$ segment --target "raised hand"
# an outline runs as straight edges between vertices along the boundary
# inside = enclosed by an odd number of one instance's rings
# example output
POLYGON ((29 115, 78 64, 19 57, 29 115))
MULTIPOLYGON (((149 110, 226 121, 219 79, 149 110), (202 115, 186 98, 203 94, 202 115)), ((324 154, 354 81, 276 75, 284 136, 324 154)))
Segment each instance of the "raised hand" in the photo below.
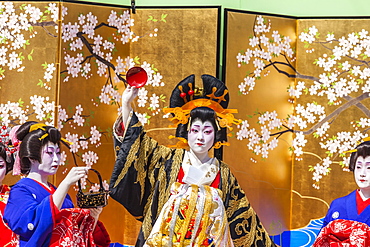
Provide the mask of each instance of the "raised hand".
POLYGON ((130 106, 131 102, 137 97, 139 89, 135 87, 130 87, 132 86, 128 85, 127 86, 123 93, 122 94, 122 105, 123 107, 128 106, 130 106))
POLYGON ((73 167, 69 172, 67 175, 59 185, 58 187, 52 196, 53 198, 54 204, 60 209, 71 185, 75 184, 78 180, 86 176, 89 169, 88 167, 73 167))
POLYGON ((64 182, 68 185, 70 186, 74 184, 80 179, 86 176, 89 169, 88 167, 73 167, 69 172, 62 182, 62 183, 64 182))
POLYGON ((122 107, 121 111, 122 115, 122 122, 126 125, 127 120, 129 116, 129 114, 132 109, 131 104, 133 100, 137 97, 139 89, 128 85, 124 92, 122 94, 122 107))

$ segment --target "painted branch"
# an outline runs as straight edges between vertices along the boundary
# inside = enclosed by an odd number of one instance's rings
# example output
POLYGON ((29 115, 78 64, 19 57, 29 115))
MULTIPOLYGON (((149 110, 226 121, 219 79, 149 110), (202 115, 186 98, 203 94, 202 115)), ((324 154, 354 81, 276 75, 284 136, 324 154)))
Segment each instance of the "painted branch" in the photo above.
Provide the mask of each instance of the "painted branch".
MULTIPOLYGON (((97 55, 93 52, 93 49, 91 45, 83 35, 85 33, 81 32, 78 32, 77 35, 77 37, 81 39, 81 40, 85 45, 88 50, 89 50, 90 54, 94 57, 99 61, 106 65, 109 68, 113 69, 114 72, 116 70, 114 65, 103 58, 97 55)), ((125 84, 127 83, 125 79, 119 74, 115 73, 119 79, 125 83, 125 84)))
POLYGON ((354 98, 336 109, 330 114, 323 119, 318 123, 313 126, 313 127, 306 131, 293 131, 296 133, 300 132, 306 135, 312 134, 313 132, 319 128, 326 122, 332 118, 338 115, 342 112, 348 108, 353 105, 356 105, 361 101, 370 97, 370 94, 368 93, 363 93, 363 94, 359 96, 356 98, 354 98))
POLYGON ((111 26, 103 22, 101 23, 94 28, 94 30, 98 29, 104 26, 118 30, 118 28, 113 26, 111 26))
MULTIPOLYGON (((319 78, 311 76, 303 75, 297 72, 296 73, 298 74, 290 74, 287 72, 279 69, 276 65, 277 64, 283 65, 291 67, 291 66, 285 63, 281 62, 271 62, 271 63, 265 66, 265 68, 272 66, 280 73, 285 75, 290 78, 305 79, 316 81, 320 83, 319 80, 319 78)), ((370 110, 360 102, 356 103, 358 104, 355 104, 366 116, 370 118, 370 110)), ((353 100, 353 98, 349 96, 343 96, 343 98, 349 102, 349 101, 353 100)))
POLYGON ((270 66, 272 66, 280 73, 285 75, 290 78, 306 79, 314 81, 319 81, 319 78, 313 76, 303 75, 296 71, 295 68, 290 65, 286 63, 276 61, 274 62, 271 61, 270 64, 267 65, 263 68, 266 68, 270 66), (277 64, 287 66, 294 70, 296 74, 290 74, 287 72, 280 69, 276 66, 277 64))
POLYGON ((278 138, 283 134, 288 132, 297 133, 302 133, 305 135, 309 135, 311 134, 323 125, 324 123, 337 116, 349 107, 353 105, 358 105, 360 101, 361 101, 367 98, 370 98, 370 93, 365 93, 349 101, 343 105, 339 107, 334 111, 318 123, 308 130, 306 131, 301 131, 297 130, 289 129, 285 126, 288 130, 281 131, 271 134, 270 135, 270 136, 274 136, 278 135, 277 139, 278 138))
POLYGON ((49 21, 45 22, 30 22, 28 23, 32 26, 39 26, 43 27, 48 26, 57 26, 57 23, 53 21, 49 21))
MULTIPOLYGON (((370 117, 370 110, 364 105, 360 102, 356 104, 355 103, 356 107, 358 107, 369 119, 370 117)), ((353 99, 353 98, 349 96, 344 96, 343 98, 348 101, 354 100, 353 99)))

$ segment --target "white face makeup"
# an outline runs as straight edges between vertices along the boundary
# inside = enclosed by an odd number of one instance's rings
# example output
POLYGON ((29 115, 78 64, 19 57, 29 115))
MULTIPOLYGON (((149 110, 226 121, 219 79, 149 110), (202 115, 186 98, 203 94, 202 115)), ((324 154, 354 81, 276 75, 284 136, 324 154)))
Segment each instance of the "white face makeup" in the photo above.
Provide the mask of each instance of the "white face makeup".
POLYGON ((43 175, 54 175, 57 171, 59 167, 61 158, 60 149, 58 145, 51 142, 49 142, 43 147, 42 151, 41 156, 42 161, 41 164, 34 163, 32 169, 33 171, 43 175))
POLYGON ((365 157, 359 156, 357 159, 354 170, 354 174, 355 180, 357 184, 360 189, 366 188, 370 188, 370 156, 365 157))
POLYGON ((191 149, 196 155, 201 154, 208 153, 209 149, 213 146, 214 142, 215 134, 215 130, 210 121, 201 122, 200 120, 195 120, 192 124, 188 133, 188 143, 191 149))
POLYGON ((1 157, 0 158, 0 185, 1 185, 4 178, 6 174, 6 164, 5 160, 1 157))

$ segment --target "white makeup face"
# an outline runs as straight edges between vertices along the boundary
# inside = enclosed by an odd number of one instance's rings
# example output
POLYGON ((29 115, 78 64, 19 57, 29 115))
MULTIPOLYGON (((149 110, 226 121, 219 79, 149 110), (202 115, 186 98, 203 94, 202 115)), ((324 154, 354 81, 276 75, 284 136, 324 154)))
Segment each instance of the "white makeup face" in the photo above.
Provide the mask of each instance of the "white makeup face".
POLYGON ((54 175, 57 171, 59 167, 60 163, 61 157, 60 149, 58 145, 51 142, 48 142, 42 149, 41 157, 42 161, 41 164, 34 163, 32 166, 36 166, 31 168, 31 170, 39 173, 43 175, 54 175))
POLYGON ((201 122, 200 120, 195 120, 192 124, 188 133, 188 143, 191 149, 196 155, 198 154, 202 154, 207 153, 214 143, 215 134, 215 130, 210 121, 201 122))
POLYGON ((0 185, 1 185, 4 178, 6 174, 6 164, 5 160, 1 157, 0 158, 0 185))
POLYGON ((357 184, 360 189, 366 188, 370 188, 370 156, 365 157, 359 156, 357 159, 354 170, 354 174, 355 180, 357 184))

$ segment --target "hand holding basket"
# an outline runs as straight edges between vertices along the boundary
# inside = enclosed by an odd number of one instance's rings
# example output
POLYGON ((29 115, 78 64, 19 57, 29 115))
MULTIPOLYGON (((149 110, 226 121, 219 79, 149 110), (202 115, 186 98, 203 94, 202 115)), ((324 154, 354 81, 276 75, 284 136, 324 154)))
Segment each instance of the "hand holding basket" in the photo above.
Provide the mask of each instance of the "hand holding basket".
POLYGON ((93 169, 90 169, 90 171, 94 171, 97 175, 99 179, 100 187, 99 191, 95 192, 84 193, 82 190, 80 179, 78 182, 77 203, 77 206, 81 208, 90 208, 103 207, 107 205, 107 202, 109 191, 104 189, 102 179, 100 174, 97 170, 93 169))

